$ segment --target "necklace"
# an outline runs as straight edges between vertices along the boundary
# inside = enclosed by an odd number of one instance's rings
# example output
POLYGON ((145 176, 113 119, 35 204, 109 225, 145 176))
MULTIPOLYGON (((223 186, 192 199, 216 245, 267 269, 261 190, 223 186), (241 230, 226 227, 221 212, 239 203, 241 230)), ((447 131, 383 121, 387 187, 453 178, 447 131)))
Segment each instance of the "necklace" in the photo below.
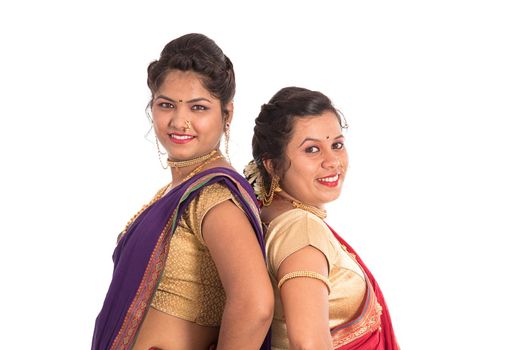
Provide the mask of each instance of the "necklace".
MULTIPOLYGON (((197 167, 185 177, 182 179, 181 183, 182 183, 189 179, 198 173, 208 164, 223 157, 223 155, 219 154, 211 158, 207 158, 204 162, 197 167)), ((216 150, 214 150, 213 154, 216 153, 216 150)))
POLYGON ((315 215, 321 219, 323 220, 327 217, 327 213, 326 210, 322 209, 316 207, 311 205, 305 204, 293 198, 286 193, 278 192, 277 195, 283 199, 289 201, 295 209, 296 208, 301 209, 309 212, 315 215))
POLYGON ((327 217, 327 213, 325 210, 318 208, 314 206, 305 204, 296 200, 291 200, 293 207, 307 211, 315 215, 321 219, 323 220, 327 217))
POLYGON ((217 152, 217 151, 218 150, 214 149, 212 151, 207 154, 204 155, 199 157, 187 160, 181 161, 167 160, 167 165, 173 168, 180 168, 190 166, 207 160, 214 156, 217 152))

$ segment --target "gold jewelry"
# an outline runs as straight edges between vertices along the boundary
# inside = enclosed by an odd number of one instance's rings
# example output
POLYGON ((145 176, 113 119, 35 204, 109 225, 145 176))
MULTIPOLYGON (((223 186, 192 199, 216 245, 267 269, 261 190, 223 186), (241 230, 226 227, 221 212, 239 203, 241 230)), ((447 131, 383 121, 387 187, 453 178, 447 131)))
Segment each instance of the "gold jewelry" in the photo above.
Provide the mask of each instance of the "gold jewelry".
POLYGON ((188 160, 181 161, 167 160, 167 164, 169 167, 176 168, 180 168, 190 166, 207 160, 212 157, 217 153, 217 149, 214 149, 210 152, 202 156, 188 160))
POLYGON ((315 215, 321 219, 323 220, 327 217, 327 213, 326 210, 318 208, 314 206, 305 204, 299 201, 295 200, 291 200, 293 207, 307 211, 315 215))
MULTIPOLYGON (((201 171, 204 167, 206 165, 210 163, 223 157, 221 154, 219 154, 215 156, 206 160, 201 164, 197 167, 185 177, 183 179, 181 182, 182 183, 186 181, 201 171)), ((216 154, 216 149, 215 152, 216 154)))
POLYGON ((160 150, 158 138, 157 138, 155 134, 155 142, 157 147, 158 157, 160 163, 163 169, 165 170, 169 167, 168 166, 163 164, 162 159, 162 152, 160 150))
POLYGON ((191 122, 189 120, 185 120, 186 128, 185 126, 184 131, 186 131, 191 129, 191 122))
POLYGON ((331 291, 329 279, 325 276, 317 272, 311 271, 296 271, 287 274, 282 277, 278 283, 278 288, 280 289, 283 284, 287 281, 291 279, 296 278, 303 277, 316 279, 322 281, 326 286, 328 290, 328 295, 331 291))
POLYGON ((264 192, 262 195, 262 202, 263 206, 268 206, 272 203, 275 192, 280 192, 281 190, 279 186, 279 177, 275 175, 276 176, 272 176, 271 183, 269 191, 269 193, 264 192))
POLYGON ((315 215, 321 219, 322 220, 323 220, 327 217, 327 213, 326 210, 318 208, 314 206, 307 204, 305 204, 298 200, 292 197, 288 194, 284 192, 285 193, 280 193, 278 194, 282 199, 290 202, 294 208, 296 208, 307 211, 315 215))
POLYGON ((225 150, 226 156, 229 162, 231 163, 231 162, 229 154, 229 150, 230 132, 230 124, 226 122, 226 126, 224 134, 225 138, 225 150))

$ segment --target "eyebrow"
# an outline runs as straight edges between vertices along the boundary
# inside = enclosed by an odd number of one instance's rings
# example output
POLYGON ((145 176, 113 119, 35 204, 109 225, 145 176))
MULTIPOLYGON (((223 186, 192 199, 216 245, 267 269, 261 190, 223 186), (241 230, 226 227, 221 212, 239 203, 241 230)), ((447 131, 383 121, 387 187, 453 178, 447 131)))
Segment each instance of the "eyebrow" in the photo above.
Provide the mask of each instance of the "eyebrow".
MULTIPOLYGON (((298 147, 299 149, 305 142, 312 141, 317 142, 321 142, 321 140, 319 139, 314 138, 306 137, 301 143, 298 147)), ((335 140, 339 139, 345 137, 341 134, 332 139, 335 140)))
MULTIPOLYGON (((189 103, 193 103, 201 101, 206 101, 210 103, 212 102, 208 99, 203 97, 198 97, 190 100, 184 102, 189 103)), ((156 97, 155 100, 160 99, 160 98, 165 99, 171 102, 175 103, 179 102, 179 100, 175 100, 171 98, 164 95, 160 95, 156 97)))

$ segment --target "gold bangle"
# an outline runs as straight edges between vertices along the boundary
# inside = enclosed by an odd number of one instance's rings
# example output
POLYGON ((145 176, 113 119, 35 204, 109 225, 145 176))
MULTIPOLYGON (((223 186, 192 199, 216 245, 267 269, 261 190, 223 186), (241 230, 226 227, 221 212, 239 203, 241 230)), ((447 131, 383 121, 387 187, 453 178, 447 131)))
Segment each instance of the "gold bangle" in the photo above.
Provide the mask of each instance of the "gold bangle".
POLYGON ((283 284, 287 281, 294 278, 303 277, 316 279, 322 281, 326 286, 328 290, 328 295, 330 292, 330 283, 327 277, 319 273, 311 271, 294 271, 296 272, 292 272, 288 273, 282 277, 278 283, 278 288, 280 289, 283 284))

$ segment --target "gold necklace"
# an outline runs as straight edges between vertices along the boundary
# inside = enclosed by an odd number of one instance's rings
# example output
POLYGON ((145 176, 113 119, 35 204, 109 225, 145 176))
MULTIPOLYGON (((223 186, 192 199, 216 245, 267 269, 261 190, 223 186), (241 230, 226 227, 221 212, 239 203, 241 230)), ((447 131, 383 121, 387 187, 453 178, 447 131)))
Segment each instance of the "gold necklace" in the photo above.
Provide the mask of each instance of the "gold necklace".
POLYGON ((217 151, 218 150, 214 149, 209 153, 199 157, 187 160, 181 161, 167 160, 167 165, 173 168, 180 168, 190 166, 207 160, 214 156, 217 152, 217 151))
MULTIPOLYGON (((221 158, 223 158, 223 155, 219 154, 215 156, 206 160, 201 164, 197 167, 185 177, 182 179, 181 183, 185 182, 186 181, 201 171, 204 167, 205 166, 210 163, 221 158)), ((216 149, 215 152, 216 154, 216 149)))
POLYGON ((315 215, 321 219, 323 220, 327 217, 327 213, 326 210, 321 209, 314 206, 305 204, 296 200, 291 200, 293 207, 307 211, 315 215))
POLYGON ((327 213, 326 210, 322 209, 316 207, 311 205, 305 204, 293 198, 289 195, 286 193, 278 192, 277 195, 283 199, 289 201, 295 209, 296 208, 301 209, 309 212, 315 215, 321 219, 323 220, 327 217, 327 213))

